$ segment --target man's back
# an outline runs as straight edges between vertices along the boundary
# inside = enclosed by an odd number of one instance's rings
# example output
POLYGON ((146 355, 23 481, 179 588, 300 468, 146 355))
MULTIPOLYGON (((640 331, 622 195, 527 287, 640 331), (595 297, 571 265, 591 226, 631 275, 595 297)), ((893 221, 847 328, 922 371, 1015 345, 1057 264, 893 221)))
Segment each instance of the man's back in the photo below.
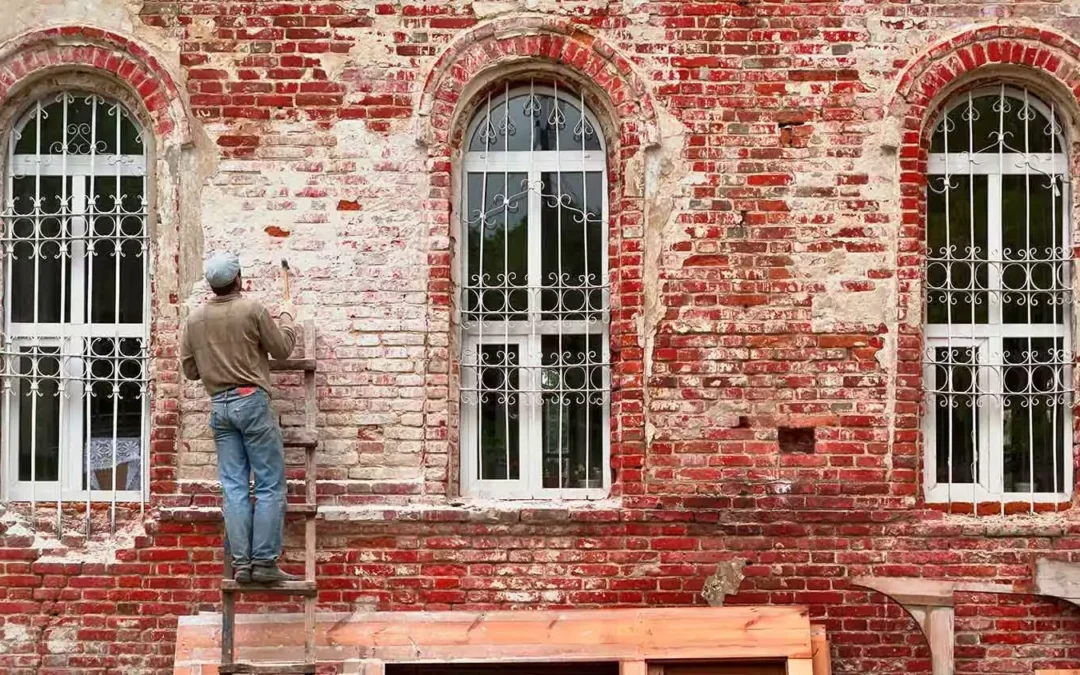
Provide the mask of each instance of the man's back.
POLYGON ((270 379, 267 353, 277 359, 287 359, 291 353, 296 339, 295 330, 290 317, 280 327, 271 319, 267 310, 259 302, 234 294, 215 297, 192 312, 187 321, 181 345, 181 359, 185 376, 193 380, 201 380, 210 396, 235 387, 256 386, 270 392, 270 379))

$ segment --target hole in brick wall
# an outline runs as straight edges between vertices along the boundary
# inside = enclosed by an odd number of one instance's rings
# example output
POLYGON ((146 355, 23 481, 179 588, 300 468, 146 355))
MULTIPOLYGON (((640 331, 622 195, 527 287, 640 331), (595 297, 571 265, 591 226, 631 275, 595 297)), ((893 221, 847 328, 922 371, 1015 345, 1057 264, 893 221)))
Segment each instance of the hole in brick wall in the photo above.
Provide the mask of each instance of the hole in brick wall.
POLYGON ((814 452, 815 448, 815 436, 814 429, 809 427, 778 427, 778 440, 780 452, 786 454, 810 454, 814 452))
POLYGON ((748 428, 751 426, 748 416, 739 416, 738 421, 737 428, 748 428))

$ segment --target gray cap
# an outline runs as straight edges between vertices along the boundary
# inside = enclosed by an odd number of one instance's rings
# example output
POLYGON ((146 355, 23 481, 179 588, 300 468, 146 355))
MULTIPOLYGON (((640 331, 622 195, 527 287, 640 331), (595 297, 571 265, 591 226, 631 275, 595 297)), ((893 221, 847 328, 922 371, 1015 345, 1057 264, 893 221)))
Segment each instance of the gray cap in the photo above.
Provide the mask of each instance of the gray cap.
POLYGON ((222 288, 231 284, 240 272, 240 262, 237 255, 227 252, 216 252, 205 262, 205 277, 211 288, 222 288))

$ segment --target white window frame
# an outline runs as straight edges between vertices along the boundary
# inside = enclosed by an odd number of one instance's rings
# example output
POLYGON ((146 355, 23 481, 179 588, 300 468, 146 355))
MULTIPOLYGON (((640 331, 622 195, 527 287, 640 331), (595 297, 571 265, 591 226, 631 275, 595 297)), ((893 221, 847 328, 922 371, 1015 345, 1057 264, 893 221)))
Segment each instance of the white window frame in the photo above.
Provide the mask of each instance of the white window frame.
MULTIPOLYGON (((602 426, 602 488, 543 488, 543 406, 533 394, 519 395, 519 478, 515 480, 481 479, 476 455, 479 405, 471 406, 462 400, 460 411, 460 459, 462 492, 469 497, 483 499, 518 500, 534 499, 595 500, 608 497, 611 481, 610 458, 610 406, 611 374, 610 365, 603 368, 604 395, 602 426)), ((526 174, 529 186, 539 185, 542 173, 601 174, 602 209, 601 220, 606 227, 601 254, 602 267, 597 276, 606 287, 609 271, 608 180, 606 145, 601 126, 580 95, 574 96, 556 85, 548 86, 535 82, 526 86, 506 87, 498 96, 487 100, 490 111, 521 94, 553 95, 581 110, 586 121, 597 134, 601 150, 563 149, 556 151, 503 151, 493 146, 490 152, 468 150, 477 126, 487 119, 483 106, 472 120, 464 137, 464 148, 460 172, 459 215, 466 212, 469 174, 526 174)), ((519 384, 522 390, 535 391, 541 388, 541 338, 545 335, 590 335, 600 338, 603 364, 610 364, 610 313, 605 309, 602 327, 591 326, 585 321, 559 320, 540 321, 539 285, 530 280, 539 278, 541 270, 541 224, 542 196, 536 189, 529 189, 527 199, 529 225, 528 240, 529 307, 530 319, 525 321, 478 321, 474 330, 461 330, 461 354, 478 353, 481 345, 502 344, 519 344, 519 384)), ((469 270, 467 228, 463 226, 458 241, 458 250, 463 279, 467 279, 469 270)), ((463 358, 461 373, 462 391, 475 386, 476 373, 465 366, 463 358)), ((610 308, 610 291, 605 288, 602 295, 605 308, 610 308)), ((459 304, 457 312, 460 326, 463 304, 459 304)))
MULTIPOLYGON (((923 323, 926 357, 923 367, 925 413, 922 424, 924 452, 924 492, 927 503, 970 503, 1001 502, 1029 501, 1035 503, 1069 502, 1073 483, 1073 402, 1071 398, 1073 366, 1064 365, 1062 378, 1069 392, 1062 419, 1064 433, 1061 463, 1053 470, 1062 480, 1064 492, 1033 492, 1005 491, 1004 470, 1003 395, 980 395, 977 409, 978 444, 976 450, 978 474, 970 484, 937 482, 936 422, 941 409, 935 403, 935 351, 942 348, 975 349, 979 369, 976 378, 979 391, 1003 392, 1001 358, 1006 338, 1059 338, 1069 360, 1073 352, 1073 315, 1071 301, 1061 306, 1062 320, 1056 324, 1003 324, 1001 301, 989 301, 988 323, 923 323)), ((979 96, 995 95, 1025 102, 1045 117, 1056 130, 1054 144, 1062 151, 1050 153, 1007 152, 1001 145, 998 152, 946 152, 929 154, 927 166, 928 185, 933 177, 949 182, 952 175, 987 176, 987 261, 1002 260, 1002 175, 1026 175, 1045 182, 1047 174, 1064 176, 1060 182, 1062 227, 1057 239, 1071 256, 1071 217, 1072 199, 1068 152, 1057 111, 1023 89, 999 85, 974 90, 950 102, 948 111, 960 110, 979 96)), ((1000 288, 1001 264, 992 262, 987 265, 988 288, 1000 288)), ((1072 288, 1071 264, 1066 263, 1067 287, 1072 288)), ((988 290, 986 296, 1001 295, 1001 291, 988 290)), ((954 123, 963 124, 960 113, 956 113, 954 123)), ((1025 139, 1012 139, 1012 145, 1025 143, 1025 139)), ((938 129, 945 119, 944 114, 933 128, 938 129)))
MULTIPOLYGON (((68 237, 70 267, 61 264, 60 307, 70 302, 69 322, 13 322, 11 302, 3 302, 3 333, 0 344, 5 354, 35 346, 59 348, 60 374, 63 382, 59 416, 58 481, 19 480, 18 464, 20 379, 12 376, 12 358, 4 358, 5 365, 0 366, 0 382, 4 382, 0 402, 0 455, 3 467, 3 499, 7 501, 56 502, 58 517, 63 502, 86 501, 88 519, 90 502, 111 502, 114 526, 117 502, 146 502, 149 479, 150 398, 149 394, 150 286, 148 147, 144 137, 142 154, 100 154, 103 141, 95 141, 96 125, 89 138, 64 120, 64 153, 40 155, 15 154, 16 144, 27 124, 37 124, 36 137, 40 148, 42 111, 54 102, 51 96, 38 99, 10 130, 4 180, 6 195, 4 205, 5 220, 15 210, 11 200, 14 176, 64 176, 71 179, 71 194, 61 197, 68 200, 68 237), (89 431, 85 413, 84 355, 91 340, 99 338, 116 341, 127 339, 141 340, 141 375, 140 488, 134 491, 122 488, 83 489, 86 449, 82 436, 89 431), (69 269, 72 281, 88 273, 87 238, 89 208, 88 195, 96 177, 117 179, 134 176, 143 178, 142 211, 124 217, 142 217, 141 252, 143 259, 143 322, 119 323, 120 268, 118 256, 115 266, 114 323, 89 322, 91 287, 68 282, 69 269), (75 143, 82 143, 81 151, 67 152, 75 143)), ((95 120, 98 106, 110 106, 105 114, 123 115, 143 134, 143 126, 120 102, 85 91, 65 90, 56 94, 56 102, 63 97, 92 99, 95 120)), ((10 256, 8 235, 0 232, 0 250, 6 267, 10 256)), ((5 298, 12 297, 12 275, 3 270, 5 298)), ((131 383, 118 376, 94 382, 131 383)), ((118 119, 116 144, 120 151, 120 125, 118 119)), ((89 270, 88 286, 93 284, 93 271, 89 270)))

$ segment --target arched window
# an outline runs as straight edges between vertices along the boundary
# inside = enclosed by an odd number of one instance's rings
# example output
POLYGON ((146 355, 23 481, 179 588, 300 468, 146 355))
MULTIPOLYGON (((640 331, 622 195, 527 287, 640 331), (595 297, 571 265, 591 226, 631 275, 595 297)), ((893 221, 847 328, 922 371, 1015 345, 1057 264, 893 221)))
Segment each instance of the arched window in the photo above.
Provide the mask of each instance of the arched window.
POLYGON ((463 329, 461 453, 464 489, 468 494, 515 498, 603 496, 608 485, 609 354, 607 198, 606 154, 600 127, 580 95, 557 83, 532 82, 516 87, 509 85, 487 96, 468 129, 461 184, 462 285, 459 310, 463 329))
POLYGON ((969 92, 954 100, 935 127, 928 164, 926 295, 925 317, 927 414, 925 424, 927 498, 933 501, 1053 501, 1067 496, 1072 484, 1072 273, 1069 214, 1071 207, 1069 164, 1059 112, 1026 90, 1000 86, 969 92))
POLYGON ((9 498, 20 500, 140 500, 145 481, 147 429, 148 288, 147 169, 146 149, 138 123, 118 102, 91 93, 67 91, 37 100, 9 132, 2 226, 3 281, 2 399, 4 463, 9 498))

